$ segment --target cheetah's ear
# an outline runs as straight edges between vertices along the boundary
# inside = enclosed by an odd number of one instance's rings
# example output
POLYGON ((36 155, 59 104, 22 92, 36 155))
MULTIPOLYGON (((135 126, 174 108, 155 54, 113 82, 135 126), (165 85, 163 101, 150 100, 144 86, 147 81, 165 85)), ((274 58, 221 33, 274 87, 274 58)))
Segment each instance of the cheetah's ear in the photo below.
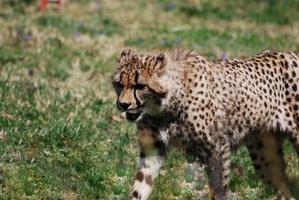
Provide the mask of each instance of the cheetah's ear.
POLYGON ((167 94, 168 91, 166 87, 161 84, 158 79, 158 75, 156 74, 154 75, 147 80, 147 84, 150 89, 155 92, 158 96, 163 97, 167 94))
POLYGON ((132 55, 136 54, 136 50, 132 48, 128 47, 124 48, 121 52, 120 57, 132 56, 132 55))
POLYGON ((148 87, 158 95, 158 96, 163 97, 167 94, 168 91, 167 88, 160 83, 159 78, 164 72, 167 61, 166 56, 164 53, 161 53, 156 56, 155 57, 154 72, 147 80, 148 87))
POLYGON ((123 49, 120 53, 118 57, 118 62, 125 61, 127 61, 137 59, 137 54, 135 49, 128 47, 127 47, 123 49))

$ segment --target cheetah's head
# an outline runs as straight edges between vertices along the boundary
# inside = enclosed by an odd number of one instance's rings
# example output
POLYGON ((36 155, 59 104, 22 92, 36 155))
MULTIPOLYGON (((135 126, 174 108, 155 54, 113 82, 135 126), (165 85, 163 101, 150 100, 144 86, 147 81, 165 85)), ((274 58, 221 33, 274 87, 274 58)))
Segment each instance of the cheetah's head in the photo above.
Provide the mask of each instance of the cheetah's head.
POLYGON ((159 82, 158 78, 163 74, 166 63, 166 55, 162 53, 155 55, 149 55, 139 54, 134 50, 130 48, 127 48, 123 50, 118 58, 117 64, 117 68, 114 74, 113 79, 113 85, 117 95, 117 106, 120 111, 126 112, 126 118, 131 121, 138 121, 146 114, 153 116, 157 114, 161 111, 161 99, 166 96, 167 90, 163 85, 163 84, 159 82))

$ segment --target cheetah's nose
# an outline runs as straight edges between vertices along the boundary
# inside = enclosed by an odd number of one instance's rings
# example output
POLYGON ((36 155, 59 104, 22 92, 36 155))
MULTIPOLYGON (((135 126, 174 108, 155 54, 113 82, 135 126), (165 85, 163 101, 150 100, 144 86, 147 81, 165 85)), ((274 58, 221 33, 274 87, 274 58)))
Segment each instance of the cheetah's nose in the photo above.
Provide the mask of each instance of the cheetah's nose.
POLYGON ((128 108, 131 104, 126 102, 119 102, 119 105, 122 109, 127 110, 128 108))

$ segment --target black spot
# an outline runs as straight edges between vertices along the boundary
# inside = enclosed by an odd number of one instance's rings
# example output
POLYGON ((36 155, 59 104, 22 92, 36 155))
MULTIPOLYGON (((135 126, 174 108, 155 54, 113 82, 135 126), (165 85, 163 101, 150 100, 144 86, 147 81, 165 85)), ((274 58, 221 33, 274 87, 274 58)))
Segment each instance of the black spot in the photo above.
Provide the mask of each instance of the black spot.
POLYGON ((293 91, 297 92, 295 91, 297 91, 297 87, 296 82, 292 87, 293 91))
POLYGON ((267 91, 264 87, 263 92, 266 93, 267 93, 267 91))
POLYGON ((297 76, 296 75, 295 71, 292 71, 292 74, 293 78, 297 76))
POLYGON ((160 53, 157 57, 157 60, 160 62, 164 61, 165 56, 164 53, 160 53))
POLYGON ((268 103, 264 102, 264 105, 267 109, 267 104, 268 103))
POLYGON ((136 180, 139 180, 137 181, 142 182, 144 178, 144 176, 143 172, 139 171, 138 171, 136 175, 136 180))
POLYGON ((288 63, 289 62, 285 61, 285 68, 288 69, 289 68, 288 63))
POLYGON ((287 73, 284 74, 284 75, 287 80, 289 78, 289 74, 287 73))
POLYGON ((243 130, 241 126, 238 126, 238 131, 241 133, 243 130))
POLYGON ((138 194, 139 195, 137 191, 134 191, 132 194, 134 198, 138 198, 138 194))

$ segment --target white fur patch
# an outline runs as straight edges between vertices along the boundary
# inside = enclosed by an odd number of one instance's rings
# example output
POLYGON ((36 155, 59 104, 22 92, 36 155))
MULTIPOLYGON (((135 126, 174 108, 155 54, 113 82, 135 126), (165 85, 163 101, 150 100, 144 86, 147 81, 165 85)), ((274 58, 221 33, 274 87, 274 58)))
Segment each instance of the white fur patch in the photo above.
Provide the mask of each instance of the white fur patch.
POLYGON ((163 163, 163 157, 159 156, 150 156, 152 157, 148 157, 142 161, 145 163, 146 168, 142 168, 141 170, 144 174, 145 175, 150 175, 154 178, 158 177, 159 171, 163 163))
MULTIPOLYGON (((135 190, 138 194, 138 199, 143 200, 149 199, 148 198, 151 193, 152 189, 152 187, 146 181, 146 177, 150 177, 150 181, 153 182, 156 177, 158 176, 159 172, 160 169, 163 163, 163 157, 159 156, 149 156, 151 157, 147 157, 140 162, 146 167, 143 167, 139 170, 141 171, 143 175, 143 179, 141 182, 137 180, 135 180, 133 188, 133 194, 135 190)), ((133 197, 133 199, 131 200, 137 199, 133 197)))
MULTIPOLYGON (((152 187, 148 185, 145 181, 146 180, 141 181, 143 182, 135 181, 133 188, 133 192, 134 191, 138 192, 138 199, 143 200, 147 200, 152 190, 152 187)), ((134 196, 133 199, 135 199, 134 196)))

